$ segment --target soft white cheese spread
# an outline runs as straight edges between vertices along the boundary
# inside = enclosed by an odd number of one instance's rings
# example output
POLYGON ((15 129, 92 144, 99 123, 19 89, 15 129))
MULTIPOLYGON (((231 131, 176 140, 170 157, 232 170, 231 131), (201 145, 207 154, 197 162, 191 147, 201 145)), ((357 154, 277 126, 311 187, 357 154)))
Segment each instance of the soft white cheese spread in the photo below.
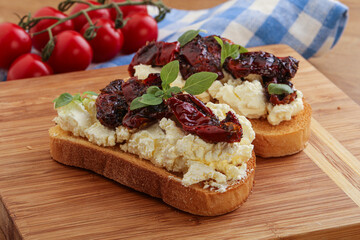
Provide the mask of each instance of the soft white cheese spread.
POLYGON ((85 137, 85 130, 91 126, 93 122, 92 117, 90 113, 85 107, 83 103, 79 101, 72 101, 72 102, 65 106, 61 107, 57 109, 58 115, 54 120, 63 130, 72 132, 75 136, 80 136, 85 137))
POLYGON ((238 113, 249 118, 259 118, 265 116, 267 112, 266 109, 266 99, 264 91, 261 83, 257 80, 252 81, 230 80, 227 83, 223 84, 221 82, 217 81, 214 87, 216 89, 214 90, 212 85, 209 90, 211 97, 217 99, 221 103, 225 103, 229 105, 238 113))
POLYGON ((91 142, 96 144, 100 146, 115 146, 116 144, 116 140, 115 131, 104 126, 98 121, 97 121, 93 124, 89 127, 90 128, 85 129, 85 135, 88 139, 91 142))
MULTIPOLYGON (((297 98, 289 104, 278 105, 274 106, 266 100, 264 89, 261 83, 261 76, 255 74, 251 74, 245 78, 248 81, 243 81, 239 79, 233 79, 231 75, 224 70, 224 78, 220 81, 215 81, 208 90, 197 97, 204 102, 208 102, 212 99, 215 99, 222 103, 228 104, 237 113, 251 119, 264 117, 267 118, 268 122, 273 125, 277 125, 286 120, 289 120, 303 109, 302 93, 297 90, 298 94, 297 98)), ((148 65, 143 65, 141 64, 134 67, 135 69, 135 75, 140 79, 146 79, 150 73, 160 73, 161 69, 158 67, 154 68, 148 65)), ((179 72, 178 78, 171 85, 181 87, 185 84, 185 80, 183 80, 179 72)))
MULTIPOLYGON (((199 137, 185 132, 180 128, 176 124, 173 120, 165 118, 145 129, 135 131, 130 131, 126 128, 122 126, 118 127, 114 130, 108 128, 100 124, 96 117, 96 113, 95 104, 90 104, 96 98, 83 102, 76 101, 57 109, 58 115, 54 120, 63 130, 70 131, 75 135, 85 137, 93 143, 102 146, 113 146, 118 144, 123 151, 135 154, 142 158, 150 160, 154 165, 165 168, 169 171, 179 172, 183 173, 182 184, 186 186, 198 183, 204 181, 206 186, 210 186, 218 191, 225 191, 229 183, 247 177, 246 163, 252 157, 253 145, 250 143, 255 139, 255 134, 251 127, 251 123, 243 116, 237 116, 243 128, 243 137, 241 142, 231 143, 224 143, 224 142, 213 144, 206 142, 199 137)), ((228 111, 232 111, 228 105, 208 103, 207 105, 218 116, 220 120, 224 119, 228 111)))
POLYGON ((301 91, 297 90, 297 98, 289 104, 285 104, 275 105, 275 106, 270 103, 267 104, 267 108, 268 114, 267 118, 268 122, 272 124, 273 125, 277 125, 281 123, 282 121, 287 120, 291 120, 291 117, 296 115, 301 111, 304 109, 303 100, 302 102, 303 95, 301 91))

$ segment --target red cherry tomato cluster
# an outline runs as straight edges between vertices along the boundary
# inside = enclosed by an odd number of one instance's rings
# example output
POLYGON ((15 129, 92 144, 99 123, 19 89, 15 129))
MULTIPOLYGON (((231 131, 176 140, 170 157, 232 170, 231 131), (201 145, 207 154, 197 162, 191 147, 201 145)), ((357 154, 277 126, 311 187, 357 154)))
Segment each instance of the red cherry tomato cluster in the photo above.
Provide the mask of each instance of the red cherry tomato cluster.
MULTIPOLYGON (((126 25, 121 29, 115 28, 115 21, 117 14, 115 8, 89 11, 88 14, 93 23, 96 27, 96 35, 92 40, 87 40, 83 37, 86 31, 90 26, 87 19, 83 14, 75 18, 66 21, 52 28, 51 32, 54 38, 55 45, 51 54, 47 62, 43 62, 40 56, 30 52, 33 45, 37 51, 41 52, 47 44, 49 40, 49 34, 46 29, 58 21, 55 19, 41 19, 28 33, 14 23, 0 23, 0 68, 9 70, 7 80, 11 80, 49 75, 55 73, 62 73, 87 69, 91 62, 102 62, 110 60, 120 53, 127 54, 135 52, 148 42, 157 40, 158 30, 157 23, 153 17, 149 16, 145 5, 120 6, 126 25), (41 31, 45 31, 40 34, 35 34, 41 31)), ((45 7, 38 10, 32 17, 55 17, 61 19, 65 18, 69 15, 51 7, 45 7)), ((88 8, 89 6, 83 3, 76 3, 70 11, 70 15, 76 14, 80 11, 88 8)), ((112 0, 112 2, 126 2, 126 0, 112 0)), ((94 1, 87 1, 95 5, 101 5, 94 1)))

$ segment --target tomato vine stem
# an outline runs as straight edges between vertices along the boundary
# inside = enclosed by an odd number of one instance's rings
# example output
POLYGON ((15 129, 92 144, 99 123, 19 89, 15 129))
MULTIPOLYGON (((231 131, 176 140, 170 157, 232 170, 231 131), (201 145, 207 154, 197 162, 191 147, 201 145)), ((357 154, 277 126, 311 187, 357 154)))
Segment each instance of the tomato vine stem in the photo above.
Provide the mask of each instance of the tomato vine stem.
POLYGON ((55 45, 54 37, 51 30, 57 26, 67 21, 75 18, 83 14, 89 23, 89 29, 85 30, 84 38, 90 40, 96 36, 96 31, 101 26, 95 26, 88 14, 88 12, 97 10, 102 9, 114 8, 116 10, 117 14, 115 22, 115 28, 122 28, 126 23, 123 18, 123 14, 120 8, 121 6, 138 5, 148 5, 152 6, 157 7, 158 13, 155 19, 158 22, 162 21, 166 15, 166 14, 170 12, 169 8, 165 6, 161 0, 155 1, 151 0, 135 1, 128 0, 123 2, 116 2, 104 3, 108 1, 97 1, 103 4, 99 5, 95 5, 89 2, 81 0, 65 0, 60 2, 58 6, 59 11, 64 12, 70 9, 74 4, 79 3, 88 5, 89 7, 66 17, 62 18, 51 16, 32 17, 30 13, 20 18, 18 25, 24 29, 24 30, 28 31, 32 28, 42 20, 47 19, 53 19, 58 21, 47 28, 41 31, 33 33, 33 36, 48 32, 49 36, 49 40, 48 42, 42 51, 42 57, 44 61, 47 61, 50 56, 55 45))

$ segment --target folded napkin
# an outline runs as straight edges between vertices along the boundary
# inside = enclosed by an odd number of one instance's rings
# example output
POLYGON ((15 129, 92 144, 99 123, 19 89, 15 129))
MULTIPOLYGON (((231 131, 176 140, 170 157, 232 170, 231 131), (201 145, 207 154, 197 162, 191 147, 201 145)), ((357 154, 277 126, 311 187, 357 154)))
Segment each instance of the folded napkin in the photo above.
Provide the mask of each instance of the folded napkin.
MULTIPOLYGON (((348 17, 348 8, 339 2, 332 0, 231 0, 210 9, 191 11, 172 9, 170 13, 166 15, 165 19, 159 23, 159 35, 158 40, 165 41, 175 41, 186 31, 192 29, 200 29, 208 31, 205 35, 217 34, 230 39, 234 42, 243 46, 248 47, 280 43, 289 45, 306 58, 321 54, 332 48, 338 41, 345 27, 348 17)), ((129 64, 134 54, 125 56, 119 56, 105 63, 93 64, 88 68, 92 69, 110 67, 129 64)), ((0 79, 4 80, 6 76, 4 71, 0 71, 0 79)), ((156 15, 156 9, 149 8, 150 13, 156 15)))

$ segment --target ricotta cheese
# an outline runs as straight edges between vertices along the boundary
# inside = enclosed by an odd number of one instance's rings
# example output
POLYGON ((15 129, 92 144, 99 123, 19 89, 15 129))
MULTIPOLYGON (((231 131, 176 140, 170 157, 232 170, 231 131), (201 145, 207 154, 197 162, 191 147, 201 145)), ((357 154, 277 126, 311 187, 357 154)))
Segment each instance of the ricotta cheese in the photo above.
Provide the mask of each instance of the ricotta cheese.
POLYGON ((301 91, 297 90, 297 98, 289 104, 273 105, 270 103, 267 104, 267 108, 268 114, 267 119, 269 123, 273 125, 277 125, 281 123, 282 121, 287 120, 291 120, 291 117, 296 115, 301 111, 304 109, 303 100, 302 102, 303 95, 301 91))
POLYGON ((230 80, 227 83, 223 84, 218 81, 213 90, 212 85, 209 91, 211 97, 217 99, 221 103, 225 103, 231 106, 236 112, 249 118, 258 118, 266 116, 267 112, 266 107, 266 99, 264 91, 261 83, 257 80, 252 81, 230 80))
POLYGON ((130 138, 131 132, 130 130, 125 127, 121 125, 122 126, 117 127, 116 130, 116 142, 118 143, 122 143, 126 141, 130 138))
POLYGON ((297 90, 297 98, 289 104, 273 105, 266 100, 265 93, 257 75, 253 75, 245 81, 230 79, 227 82, 215 81, 208 90, 211 97, 218 100, 221 103, 225 103, 227 104, 238 113, 248 118, 257 118, 266 117, 269 123, 273 125, 277 125, 286 120, 291 120, 291 117, 297 115, 304 108, 302 99, 303 95, 301 91, 297 90))
MULTIPOLYGON (((266 100, 265 93, 261 83, 261 76, 256 74, 249 74, 246 78, 246 82, 239 79, 234 79, 229 72, 224 71, 224 78, 219 81, 215 81, 207 91, 197 96, 201 101, 206 103, 213 99, 215 99, 222 103, 228 104, 237 113, 251 119, 255 119, 263 117, 267 118, 268 122, 273 125, 277 125, 286 120, 289 120, 303 109, 302 93, 298 90, 298 96, 292 103, 279 105, 274 106, 266 100)), ((135 75, 140 79, 146 79, 150 73, 161 73, 161 67, 153 67, 141 64, 134 67, 135 69, 135 75)), ((185 81, 179 72, 178 76, 171 86, 184 87, 185 81)))
POLYGON ((58 115, 54 120, 63 130, 72 132, 76 136, 85 137, 85 130, 90 127, 93 123, 92 121, 92 117, 89 111, 85 107, 83 103, 79 101, 72 101, 72 102, 64 106, 57 109, 58 115))
MULTIPOLYGON (((155 165, 159 167, 163 167, 170 171, 183 173, 182 184, 186 186, 205 181, 205 186, 211 187, 219 191, 226 191, 229 182, 239 180, 247 176, 246 167, 246 163, 252 157, 253 145, 250 143, 254 140, 255 134, 251 127, 251 123, 243 116, 237 116, 243 128, 243 137, 241 142, 231 143, 225 143, 223 142, 214 144, 206 142, 199 137, 185 132, 180 128, 176 124, 173 120, 165 118, 145 129, 134 131, 130 131, 121 125, 114 130, 103 126, 96 118, 96 109, 94 104, 95 98, 88 101, 74 101, 67 105, 57 109, 58 115, 54 120, 63 130, 70 131, 76 136, 86 137, 91 142, 100 146, 112 146, 119 144, 120 149, 126 152, 135 154, 142 158, 149 160, 155 165)), ((232 110, 227 104, 220 104, 208 103, 207 105, 221 120, 225 118, 227 112, 232 110)))
MULTIPOLYGON (((228 181, 235 180, 239 180, 246 176, 246 166, 244 170, 243 165, 252 157, 253 145, 250 143, 246 144, 249 140, 243 142, 231 143, 220 143, 212 144, 206 142, 196 135, 188 134, 176 126, 175 122, 170 119, 164 118, 159 122, 154 124, 148 128, 132 134, 127 142, 119 146, 124 151, 139 155, 141 157, 150 160, 155 166, 164 167, 169 171, 180 172, 184 173, 182 183, 186 186, 210 179, 219 184, 224 184, 228 181)), ((245 133, 247 139, 254 139, 253 130, 248 137, 248 132, 245 133)), ((244 117, 244 121, 247 121, 244 117)))
POLYGON ((89 141, 100 146, 115 146, 116 142, 116 140, 115 131, 104 126, 98 121, 96 121, 96 122, 84 131, 85 132, 85 136, 87 137, 89 141))
POLYGON ((242 139, 240 143, 243 145, 248 145, 252 143, 252 142, 255 138, 255 133, 253 129, 252 128, 251 122, 245 117, 235 113, 233 109, 231 109, 229 105, 225 104, 215 104, 210 102, 205 105, 208 107, 214 112, 214 114, 218 116, 219 120, 221 120, 225 119, 226 115, 227 112, 232 111, 237 117, 242 127, 243 131, 243 135, 242 139))
POLYGON ((96 118, 96 108, 95 103, 97 96, 89 96, 81 101, 76 100, 64 106, 57 109, 58 115, 54 120, 63 130, 72 132, 76 136, 86 137, 89 141, 100 146, 113 146, 117 143, 116 138, 115 131, 108 128, 102 125, 96 118))
POLYGON ((147 78, 149 74, 154 73, 159 73, 161 72, 161 68, 159 67, 153 67, 150 65, 139 64, 139 65, 134 66, 135 71, 134 76, 138 78, 139 79, 143 80, 147 78))

